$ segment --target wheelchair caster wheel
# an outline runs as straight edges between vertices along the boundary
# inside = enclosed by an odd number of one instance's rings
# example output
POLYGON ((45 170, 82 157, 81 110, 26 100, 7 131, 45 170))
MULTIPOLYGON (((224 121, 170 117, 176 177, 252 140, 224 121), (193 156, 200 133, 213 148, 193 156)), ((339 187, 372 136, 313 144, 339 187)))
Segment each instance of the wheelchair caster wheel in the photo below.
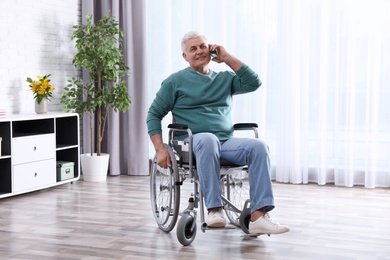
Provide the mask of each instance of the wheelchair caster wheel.
POLYGON ((177 237, 180 243, 185 246, 190 245, 194 240, 197 232, 197 228, 195 223, 193 230, 191 230, 193 225, 194 217, 188 214, 184 214, 180 219, 177 225, 177 237))
POLYGON ((244 232, 245 234, 249 234, 249 224, 251 216, 250 208, 246 208, 248 209, 243 210, 241 214, 239 219, 240 227, 244 232))

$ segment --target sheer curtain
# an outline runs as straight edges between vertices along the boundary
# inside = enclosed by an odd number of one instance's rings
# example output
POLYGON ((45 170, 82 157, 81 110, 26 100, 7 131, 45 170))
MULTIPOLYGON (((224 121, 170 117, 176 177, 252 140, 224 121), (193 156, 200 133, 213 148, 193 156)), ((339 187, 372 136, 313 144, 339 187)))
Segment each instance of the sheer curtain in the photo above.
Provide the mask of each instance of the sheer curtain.
MULTIPOLYGON (((145 6, 143 1, 111 0, 82 0, 82 7, 83 23, 87 14, 93 14, 95 20, 103 17, 107 11, 119 21, 120 28, 124 31, 125 35, 123 43, 123 51, 125 63, 130 67, 130 73, 127 78, 128 91, 132 101, 128 111, 115 113, 111 111, 107 122, 106 135, 102 145, 103 151, 110 154, 109 175, 116 175, 124 174, 131 175, 149 175, 148 140, 147 131, 145 121, 147 105, 145 43, 146 39, 145 34, 145 6)), ((84 152, 89 152, 89 138, 90 134, 88 116, 85 116, 83 121, 84 125, 83 130, 84 152)))
POLYGON ((298 183, 316 182, 320 184, 333 183, 344 186, 363 185, 370 188, 380 186, 389 187, 390 166, 389 162, 390 148, 390 137, 389 133, 390 119, 388 115, 390 93, 388 87, 390 77, 384 73, 390 68, 389 46, 390 42, 389 34, 385 32, 390 24, 390 6, 388 1, 306 1, 286 1, 277 12, 277 21, 278 25, 276 42, 278 46, 276 56, 277 70, 271 79, 274 92, 274 102, 278 103, 271 115, 276 116, 275 133, 275 168, 276 181, 298 183))
MULTIPOLYGON (((276 181, 296 184, 313 182, 322 185, 330 183, 341 186, 390 187, 390 84, 390 61, 390 2, 385 0, 343 1, 336 0, 322 1, 318 0, 280 1, 263 0, 227 1, 208 0, 190 1, 173 0, 161 2, 146 0, 149 105, 164 78, 187 65, 181 57, 180 42, 182 35, 191 30, 203 31, 211 43, 219 43, 258 72, 263 82, 261 89, 254 93, 235 97, 234 108, 234 122, 253 121, 259 123, 261 135, 269 145, 273 167, 272 176, 276 181)), ((214 70, 229 69, 223 65, 211 64, 214 70)), ((149 145, 150 157, 154 149, 149 145)), ((163 124, 171 122, 168 117, 163 124)))

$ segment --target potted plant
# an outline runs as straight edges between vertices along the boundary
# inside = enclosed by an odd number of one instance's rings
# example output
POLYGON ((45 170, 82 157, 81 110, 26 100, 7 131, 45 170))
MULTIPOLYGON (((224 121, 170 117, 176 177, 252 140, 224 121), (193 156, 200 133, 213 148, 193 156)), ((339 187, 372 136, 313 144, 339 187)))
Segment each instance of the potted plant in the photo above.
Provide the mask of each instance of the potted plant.
POLYGON ((43 77, 39 76, 37 76, 36 80, 34 80, 28 77, 26 80, 28 82, 32 92, 33 92, 33 96, 35 100, 35 111, 38 115, 39 114, 47 113, 48 103, 52 97, 54 89, 51 84, 50 82, 50 78, 51 74, 47 74, 49 75, 44 75, 43 77))
POLYGON ((90 127, 91 131, 90 144, 91 154, 81 154, 81 164, 84 180, 91 181, 104 181, 107 175, 109 155, 101 152, 101 144, 103 140, 110 106, 115 112, 122 111, 126 111, 131 103, 131 99, 127 91, 125 76, 128 74, 129 68, 124 62, 121 46, 123 40, 124 32, 120 30, 118 21, 111 17, 106 12, 105 16, 94 24, 91 14, 86 16, 86 24, 75 25, 71 39, 75 41, 75 45, 78 51, 75 55, 73 61, 74 66, 86 69, 89 74, 89 79, 86 83, 81 79, 72 77, 68 82, 61 97, 61 102, 64 106, 65 112, 72 111, 78 113, 81 119, 87 113, 90 117, 90 127), (104 161, 105 167, 98 175, 97 171, 103 167, 94 160, 104 161), (88 162, 92 163, 92 166, 87 165, 88 162))

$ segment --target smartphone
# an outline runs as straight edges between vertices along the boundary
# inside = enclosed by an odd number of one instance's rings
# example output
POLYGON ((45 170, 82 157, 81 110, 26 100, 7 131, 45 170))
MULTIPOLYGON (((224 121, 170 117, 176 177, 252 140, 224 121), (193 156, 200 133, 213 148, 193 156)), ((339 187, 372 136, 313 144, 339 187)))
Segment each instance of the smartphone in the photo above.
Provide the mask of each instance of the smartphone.
POLYGON ((211 58, 212 57, 218 59, 218 54, 216 50, 212 51, 210 51, 211 58))

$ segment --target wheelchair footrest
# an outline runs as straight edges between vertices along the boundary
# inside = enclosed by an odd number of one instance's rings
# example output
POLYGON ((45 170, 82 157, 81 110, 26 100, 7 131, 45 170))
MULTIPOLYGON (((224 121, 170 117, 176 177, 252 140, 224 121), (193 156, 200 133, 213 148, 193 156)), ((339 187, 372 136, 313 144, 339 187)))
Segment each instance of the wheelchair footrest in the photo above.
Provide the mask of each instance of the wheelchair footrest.
POLYGON ((257 234, 247 234, 241 235, 241 237, 250 238, 255 238, 261 235, 266 235, 270 236, 270 234, 259 233, 257 234))
POLYGON ((209 230, 219 230, 232 229, 236 229, 238 228, 232 225, 226 225, 225 227, 217 228, 218 227, 213 228, 207 227, 204 229, 209 230))

